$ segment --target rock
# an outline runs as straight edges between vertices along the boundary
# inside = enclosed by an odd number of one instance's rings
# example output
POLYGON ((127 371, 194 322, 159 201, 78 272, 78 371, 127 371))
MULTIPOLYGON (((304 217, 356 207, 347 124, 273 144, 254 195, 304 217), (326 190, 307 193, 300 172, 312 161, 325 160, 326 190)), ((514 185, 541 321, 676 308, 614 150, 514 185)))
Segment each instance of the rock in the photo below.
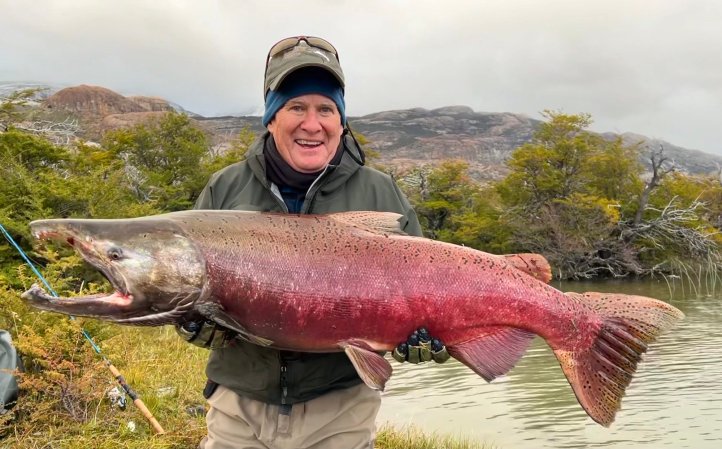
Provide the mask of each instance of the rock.
POLYGON ((71 87, 63 89, 50 96, 44 101, 44 105, 48 108, 55 109, 62 109, 66 111, 73 112, 83 116, 96 116, 101 118, 107 115, 134 112, 146 112, 147 110, 141 105, 121 95, 103 87, 80 85, 82 86, 71 87))

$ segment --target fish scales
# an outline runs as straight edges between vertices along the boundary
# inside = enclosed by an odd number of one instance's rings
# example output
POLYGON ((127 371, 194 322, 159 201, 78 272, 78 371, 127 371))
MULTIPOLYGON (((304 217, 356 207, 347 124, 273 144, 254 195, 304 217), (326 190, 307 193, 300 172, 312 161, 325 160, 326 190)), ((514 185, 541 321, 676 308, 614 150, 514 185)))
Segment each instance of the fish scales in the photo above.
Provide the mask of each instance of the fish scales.
POLYGON ((211 290, 249 332, 269 339, 281 348, 310 351, 336 350, 330 343, 351 338, 386 341, 385 345, 374 349, 388 350, 422 324, 448 344, 465 337, 474 329, 490 325, 524 326, 553 344, 569 336, 571 320, 554 320, 565 313, 578 314, 582 304, 559 300, 560 292, 525 275, 494 256, 488 256, 472 249, 430 240, 398 235, 378 235, 331 220, 311 221, 295 216, 276 217, 259 215, 254 218, 225 223, 217 228, 219 239, 194 223, 180 226, 196 243, 212 269, 211 290), (345 325, 329 330, 324 323, 345 320, 345 325), (565 324, 557 328, 532 324, 550 322, 565 324), (537 301, 540 289, 541 294, 556 299, 537 301), (246 307, 245 298, 253 298, 253 307, 246 307), (309 250, 308 243, 325 242, 309 250), (264 243, 264 249, 256 248, 259 241, 264 243), (309 329, 315 330, 317 335, 309 335, 309 329), (232 234, 235 243, 228 244, 232 234), (486 277, 478 276, 481 269, 486 277))

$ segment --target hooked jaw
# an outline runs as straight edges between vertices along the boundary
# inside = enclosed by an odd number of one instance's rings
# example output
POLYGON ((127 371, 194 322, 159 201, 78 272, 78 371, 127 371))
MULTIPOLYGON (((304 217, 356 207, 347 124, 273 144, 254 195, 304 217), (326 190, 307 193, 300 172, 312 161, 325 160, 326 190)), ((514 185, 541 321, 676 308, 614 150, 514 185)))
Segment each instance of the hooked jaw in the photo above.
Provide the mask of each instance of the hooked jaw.
POLYGON ((44 310, 58 312, 71 315, 86 316, 104 318, 117 316, 121 314, 129 308, 133 302, 133 296, 116 291, 111 294, 98 294, 79 297, 62 298, 49 295, 38 284, 33 284, 31 288, 22 294, 21 297, 36 307, 44 310))
POLYGON ((53 240, 73 247, 85 260, 106 277, 115 290, 111 293, 65 298, 51 296, 36 284, 21 296, 31 304, 41 309, 72 315, 98 318, 123 324, 146 325, 159 325, 175 323, 179 317, 191 312, 196 300, 204 294, 206 281, 204 260, 192 241, 184 236, 173 222, 161 216, 114 220, 96 219, 62 219, 40 220, 31 223, 32 234, 39 240, 53 240))
POLYGON ((28 290, 20 296, 39 309, 72 315, 102 318, 114 320, 131 312, 134 299, 127 286, 117 280, 122 277, 110 275, 113 270, 94 245, 94 239, 75 229, 72 223, 67 222, 63 225, 58 226, 59 221, 53 220, 42 220, 31 224, 33 236, 37 239, 43 241, 53 240, 71 246, 87 261, 100 271, 111 284, 115 291, 109 294, 105 293, 74 297, 58 297, 50 295, 36 283, 28 290))

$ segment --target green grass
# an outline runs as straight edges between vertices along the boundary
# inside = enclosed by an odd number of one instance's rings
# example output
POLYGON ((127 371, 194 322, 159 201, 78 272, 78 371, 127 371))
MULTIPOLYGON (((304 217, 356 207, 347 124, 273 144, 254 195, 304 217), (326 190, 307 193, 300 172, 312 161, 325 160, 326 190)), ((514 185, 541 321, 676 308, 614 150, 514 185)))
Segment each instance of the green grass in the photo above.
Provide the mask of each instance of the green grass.
MULTIPOLYGON (((31 313, 24 316, 25 327, 18 326, 17 347, 47 362, 42 369, 32 370, 22 378, 23 397, 13 413, 0 418, 0 449, 181 449, 194 449, 206 431, 203 413, 190 414, 188 410, 197 410, 206 404, 201 392, 205 382, 204 370, 208 352, 182 341, 172 328, 138 328, 99 324, 94 321, 86 321, 85 325, 104 338, 101 344, 102 350, 120 371, 167 433, 158 436, 136 406, 129 402, 125 411, 111 405, 106 393, 118 384, 102 361, 79 335, 81 320, 72 321, 58 317, 46 323, 48 314, 31 313), (29 329, 43 328, 49 332, 39 336, 29 329), (53 334, 48 331, 56 326, 59 330, 53 334)), ((399 429, 384 424, 377 435, 377 449, 454 449, 489 448, 481 444, 457 438, 425 433, 413 427, 399 429)))
POLYGON ((402 428, 397 428, 389 424, 385 424, 379 430, 376 440, 376 449, 483 449, 492 449, 491 445, 484 444, 467 438, 426 432, 415 426, 410 426, 402 428))
POLYGON ((186 343, 177 336, 172 328, 123 328, 102 343, 103 351, 120 371, 166 431, 166 435, 156 435, 137 407, 129 401, 125 410, 112 406, 106 395, 107 391, 118 385, 110 372, 84 341, 78 341, 78 350, 83 353, 76 360, 90 357, 95 362, 65 379, 49 379, 63 384, 59 394, 39 395, 31 390, 38 384, 35 373, 22 378, 25 391, 15 415, 15 421, 5 423, 5 439, 0 440, 0 448, 5 449, 103 449, 118 448, 137 449, 194 448, 205 433, 204 416, 193 416, 186 410, 201 407, 206 403, 201 393, 205 381, 204 368, 208 352, 186 343), (71 391, 74 379, 80 388, 65 396, 63 390, 71 391), (39 408, 43 410, 40 414, 32 412, 39 408))

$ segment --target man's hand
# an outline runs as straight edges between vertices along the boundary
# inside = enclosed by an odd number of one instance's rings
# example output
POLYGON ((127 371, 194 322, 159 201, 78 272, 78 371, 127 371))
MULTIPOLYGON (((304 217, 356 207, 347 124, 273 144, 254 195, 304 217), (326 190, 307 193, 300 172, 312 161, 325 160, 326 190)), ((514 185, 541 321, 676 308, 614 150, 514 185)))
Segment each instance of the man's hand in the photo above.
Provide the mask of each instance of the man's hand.
POLYGON ((451 357, 442 342, 438 339, 431 337, 426 329, 422 327, 412 333, 406 341, 398 345, 393 351, 392 356, 399 362, 407 362, 416 364, 433 360, 438 363, 443 363, 451 357))
POLYGON ((198 321, 189 321, 175 327, 176 331, 184 340, 202 348, 213 349, 219 349, 227 346, 235 337, 235 332, 229 330, 218 325, 212 321, 204 320, 198 321))

